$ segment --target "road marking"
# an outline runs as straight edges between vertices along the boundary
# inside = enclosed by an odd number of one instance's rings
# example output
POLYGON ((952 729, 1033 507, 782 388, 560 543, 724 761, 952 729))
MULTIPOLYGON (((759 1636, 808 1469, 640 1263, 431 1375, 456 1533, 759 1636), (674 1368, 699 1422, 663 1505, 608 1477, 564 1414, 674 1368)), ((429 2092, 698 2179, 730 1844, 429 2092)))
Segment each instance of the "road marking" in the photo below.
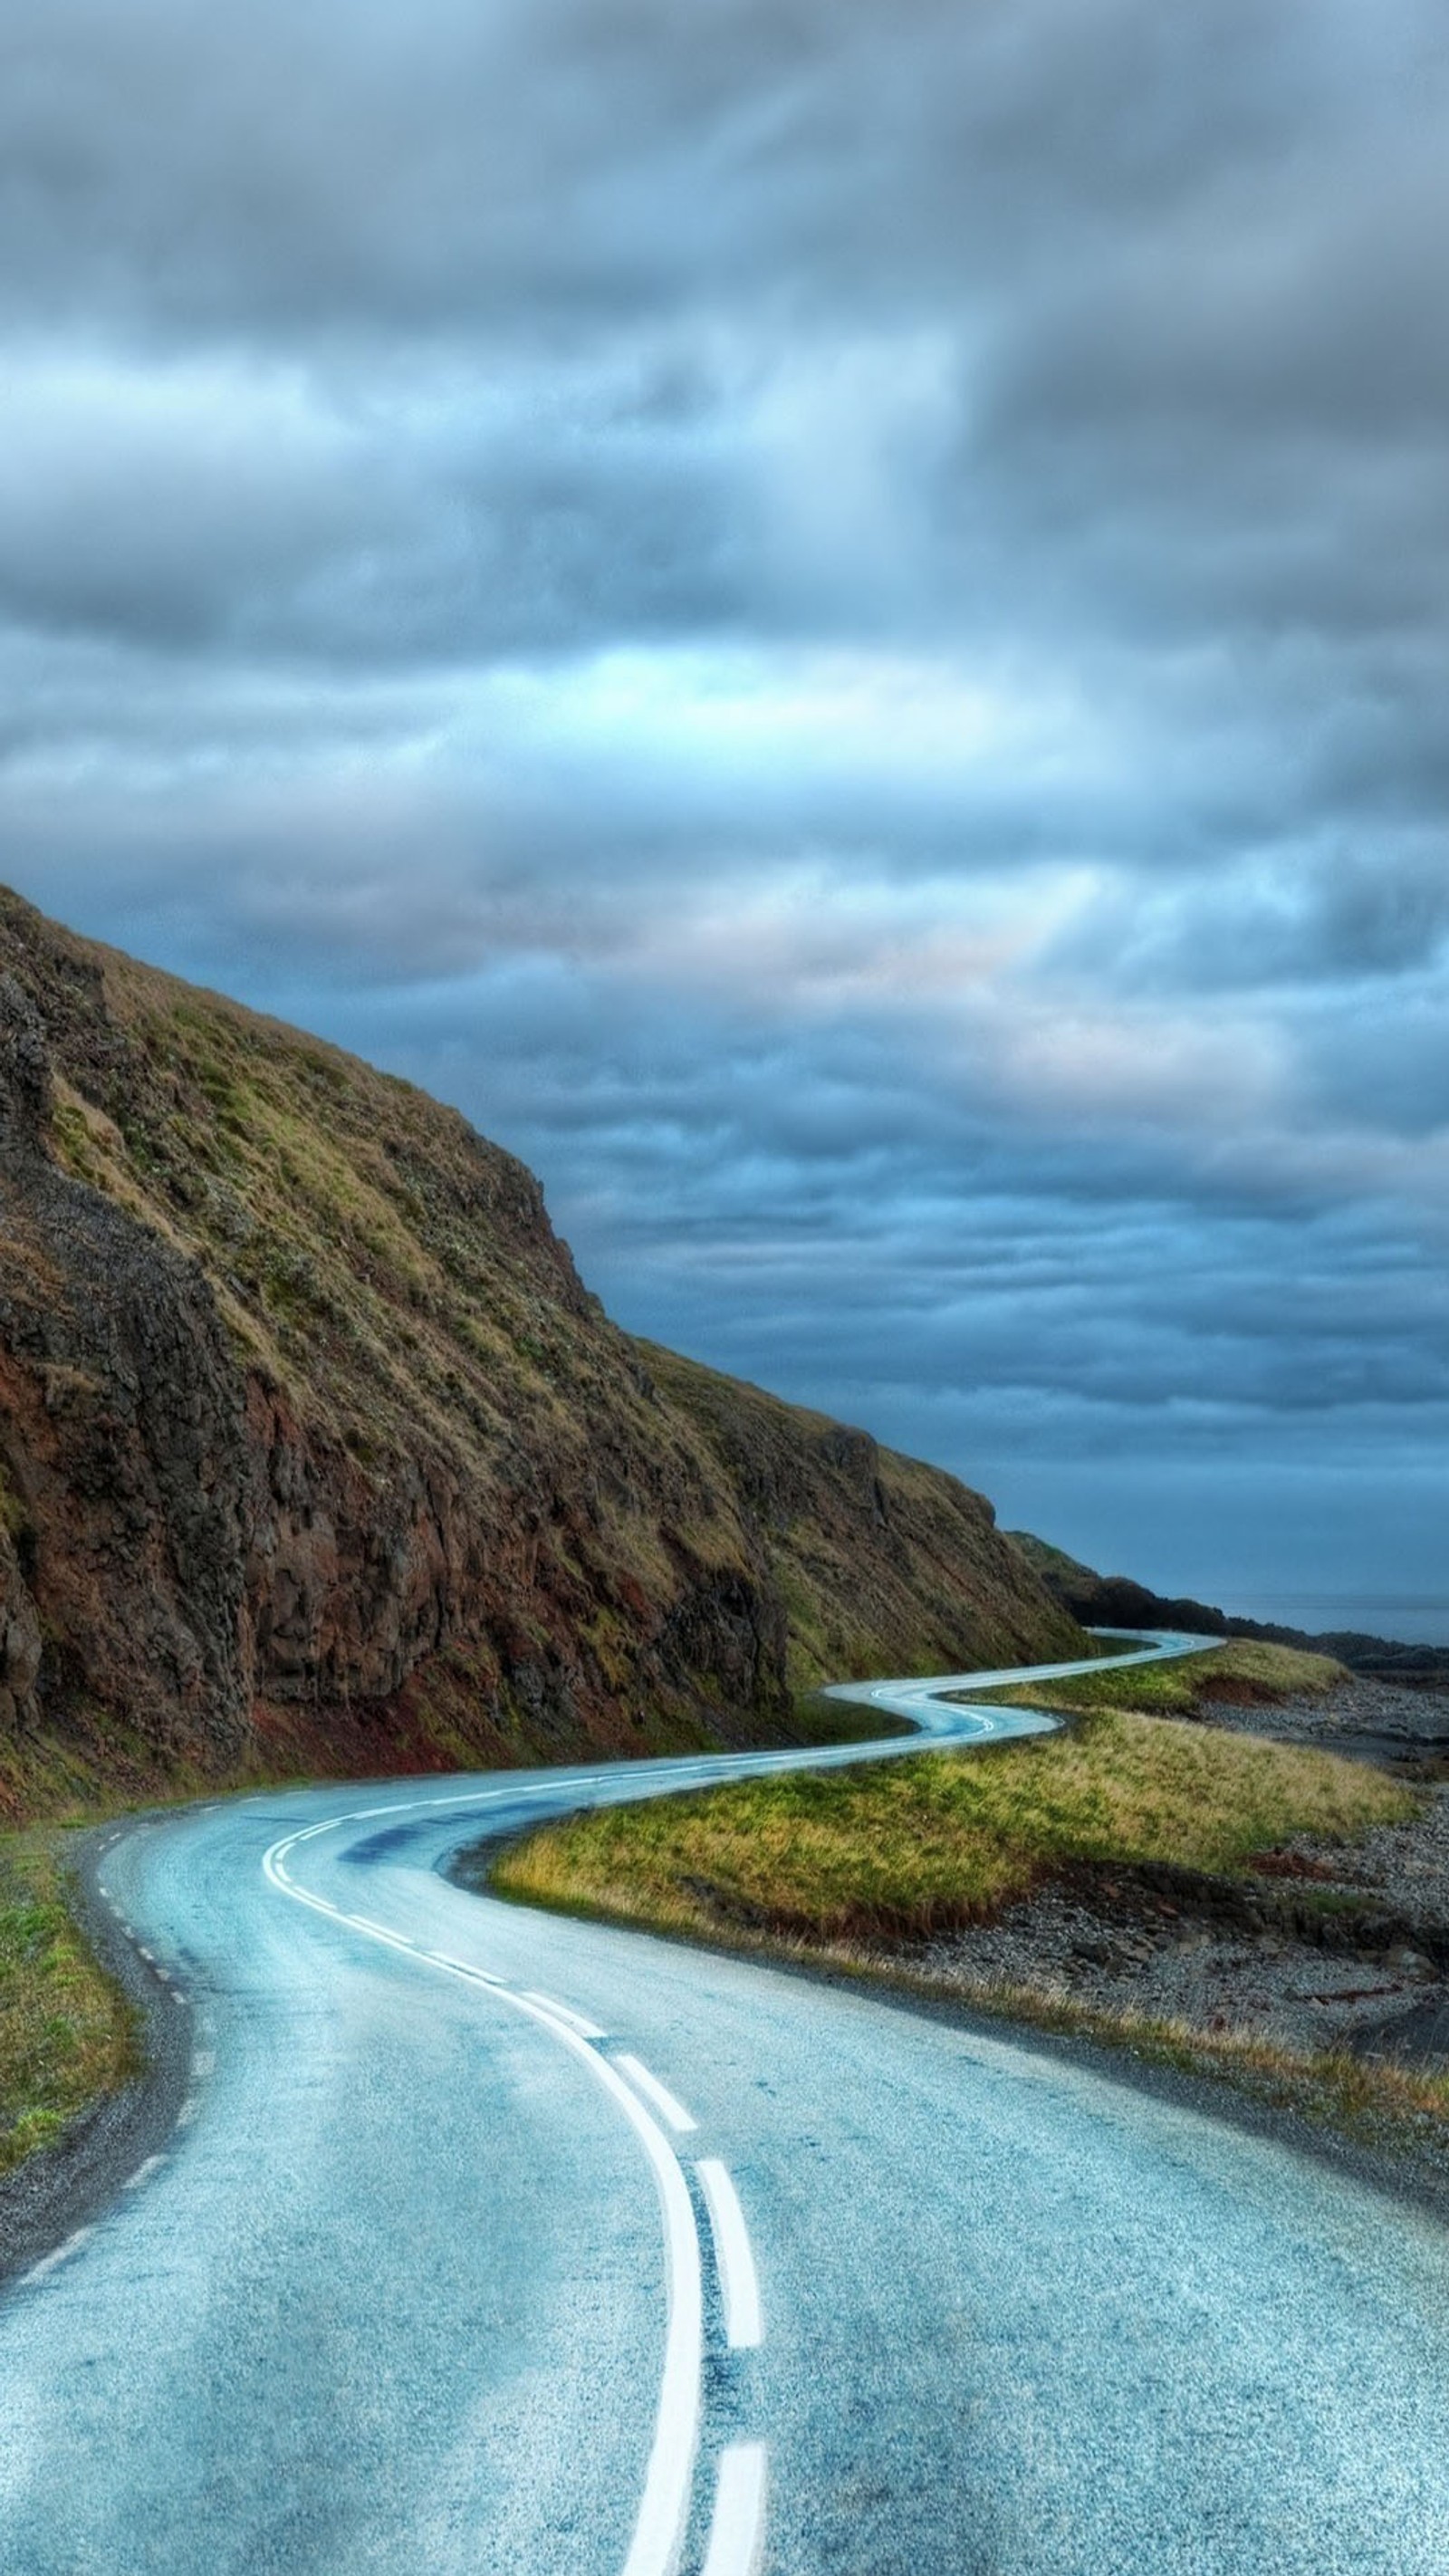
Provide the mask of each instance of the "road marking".
POLYGON ((621 2053, 616 2061, 661 2114, 678 2133, 689 2133, 697 2128, 698 2122, 637 2057, 629 2053, 621 2053))
POLYGON ((608 2035, 599 2027, 569 2007, 535 1990, 522 1990, 528 1999, 543 2006, 561 2019, 582 2038, 595 2043, 608 2035))
POLYGON ((403 1935, 360 1915, 354 1915, 343 1918, 394 1946, 415 1952, 419 1946, 408 1936, 403 1935))
POLYGON ((35 2265, 22 2277, 26 2283, 39 2281, 72 2256, 95 2231, 87 2225, 75 2231, 70 2238, 35 2265))
MULTIPOLYGON (((702 2398, 703 2346, 703 2301, 700 2246, 692 2202, 682 2168, 667 2138, 607 2060, 564 2025, 547 2016, 561 2037, 604 2082, 634 2126, 652 2165, 664 2213, 667 2265, 667 2318, 665 2361, 645 2485, 623 2576, 677 2576, 690 2511, 702 2398)), ((542 2006, 522 2006, 542 2017, 542 2006)))
POLYGON ((508 1992, 504 1981, 493 1973, 461 1961, 451 1955, 434 1951, 427 1951, 419 1954, 432 1963, 461 1978, 500 1992, 508 1992))
POLYGON ((143 1960, 154 1967, 156 1963, 152 1953, 145 1945, 140 1945, 139 1954, 143 1960))
POLYGON ((704 2158, 696 2166, 708 2210, 719 2272, 728 2344, 735 2349, 755 2348, 763 2342, 763 2325, 757 2277, 749 2235, 733 2180, 723 2162, 704 2158))
POLYGON ((122 2188, 129 2192, 139 2188, 167 2161, 163 2154, 153 2154, 130 2176, 122 2188))
POLYGON ((198 2077, 209 2077, 215 2070, 215 2052, 209 2048, 204 2048, 197 2051, 193 2061, 194 2071, 198 2077))
POLYGON ((757 2576, 763 2550, 767 2466, 767 2452, 764 2444, 743 2442, 730 2445, 721 2456, 715 2506, 703 2576, 757 2576))
MULTIPOLYGON (((654 2174, 664 2220, 667 2309, 664 2362, 645 2485, 623 2576, 677 2576, 690 2512, 702 2403, 703 2357, 703 2296, 701 2251, 692 2198, 675 2149, 634 2090, 609 2060, 598 2053, 551 2002, 513 1989, 486 1973, 421 1948, 365 1918, 351 1916, 292 1880, 284 1864, 299 1834, 272 1846, 263 1856, 262 1869, 271 1883, 295 1901, 448 1973, 483 1986, 548 2030, 584 2064, 611 2095, 636 2132, 654 2174)), ((689 2115, 642 2069, 637 2069, 669 2118, 692 2127, 689 2115)), ((327 1820, 333 1828, 363 1819, 346 1816, 327 1820)), ((413 1802, 420 1807, 461 1803, 440 1799, 413 1802)))
MULTIPOLYGON (((654 2171, 665 2221, 667 2300, 665 2359, 645 2488, 623 2576, 677 2576, 690 2512, 702 2401, 703 2317, 700 2240, 691 2196, 676 2152, 639 2097, 641 2091, 676 2131, 693 2131, 697 2122, 636 2057, 624 2055, 612 2063, 574 2026, 583 2018, 535 1992, 514 1990, 503 1981, 346 1911, 291 1880, 284 1862, 298 1844, 358 1822, 423 1810, 483 1811, 497 1804, 544 1804, 562 1789, 590 1789, 595 1800, 651 1796, 684 1784, 688 1774, 679 1766, 624 1785, 594 1775, 555 1777, 528 1790, 464 1791, 384 1804, 327 1817, 283 1837, 263 1854, 262 1870, 277 1890, 331 1920, 445 1972, 488 1989, 539 2023, 583 2061, 631 2121, 654 2171)), ((921 1736, 773 1755, 724 1757, 693 1774, 699 1780, 846 1764, 921 1750, 921 1739, 1015 1733, 1058 1723, 1041 1712, 1012 1712, 1010 1727, 995 1707, 967 1711, 958 1703, 946 1706, 935 1728, 921 1722, 921 1736)), ((704 2576, 756 2576, 762 2552, 767 2454, 762 2444, 736 2443, 722 2454, 704 2576)), ((1217 1641, 1172 1639, 1135 1655, 1039 1669, 1041 1675, 1098 1669, 1105 1662, 1165 1660, 1217 1641)), ((985 1676, 937 1676, 933 1696, 950 1693, 985 1676)), ((753 2267, 741 2213, 740 2234, 752 2281, 753 2267)), ((720 2253, 721 2289, 725 2295, 727 2255, 720 2253)), ((836 1695, 860 1698, 863 1690, 846 1686, 836 1695)), ((910 1708, 920 1723, 923 1689, 910 1708)), ((718 2252, 724 2234, 711 2209, 718 2252)), ((883 1697, 893 1688, 886 1682, 869 1695, 883 1697)), ((740 2266, 735 2261, 735 2294, 740 2295, 740 2266)))
POLYGON ((177 2115, 176 2125, 180 2128, 188 2127, 196 2116, 199 2106, 198 2098, 192 2094, 183 2102, 177 2115))
POLYGON ((186 2008, 189 2001, 188 1996, 177 1987, 172 1994, 173 2003, 179 2007, 186 2008))

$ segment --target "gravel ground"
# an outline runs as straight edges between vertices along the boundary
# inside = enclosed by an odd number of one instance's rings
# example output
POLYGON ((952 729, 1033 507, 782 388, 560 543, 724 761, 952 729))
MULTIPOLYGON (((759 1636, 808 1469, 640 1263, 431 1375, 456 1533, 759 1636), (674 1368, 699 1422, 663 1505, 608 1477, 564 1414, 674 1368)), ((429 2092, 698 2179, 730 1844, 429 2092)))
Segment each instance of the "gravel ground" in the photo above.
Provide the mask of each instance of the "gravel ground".
POLYGON ((1449 2071, 1449 1784, 1449 1695, 1363 1681, 1343 1685, 1323 1699, 1244 1709, 1218 1703, 1203 1712, 1205 1721, 1368 1759, 1424 1786, 1426 1812, 1405 1826, 1380 1828, 1349 1849, 1303 1839, 1268 1857, 1246 1910, 1265 1919, 1228 1919, 1211 1883, 1161 1890, 1126 1873, 1082 1873, 1009 1909, 997 1922, 920 1947, 910 1963, 949 1990, 996 1982, 1044 1988, 1105 2012, 1135 2011, 1180 2021, 1204 2032, 1242 2031, 1300 2050, 1338 2048, 1449 2071), (1353 1922, 1333 1924, 1333 1947, 1299 1936, 1290 1919, 1294 1908, 1325 1895, 1357 1899, 1353 1922))
POLYGON ((1449 1779, 1449 1692, 1408 1687, 1367 1679, 1346 1681, 1323 1695, 1293 1697, 1277 1705, 1258 1706, 1213 1702, 1199 1713, 1210 1722, 1242 1732, 1312 1744, 1416 1780, 1449 1779))

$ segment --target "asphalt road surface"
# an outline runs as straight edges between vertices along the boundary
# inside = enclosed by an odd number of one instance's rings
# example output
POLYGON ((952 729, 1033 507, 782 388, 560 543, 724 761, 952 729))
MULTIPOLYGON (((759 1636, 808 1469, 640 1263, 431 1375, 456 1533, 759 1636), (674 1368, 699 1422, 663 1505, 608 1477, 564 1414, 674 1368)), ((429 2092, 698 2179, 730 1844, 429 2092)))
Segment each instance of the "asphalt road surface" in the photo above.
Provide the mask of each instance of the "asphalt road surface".
MULTIPOLYGON (((441 1874, 459 1845, 563 1808, 778 1766, 783 1757, 750 1756, 265 1795, 182 1812, 107 1836, 98 1869, 106 1900, 152 1958, 194 2047, 192 2085, 165 2149, 0 2300, 0 2564, 9 2576, 365 2576, 1130 2576, 1442 2576, 1449 2567, 1449 2242, 1436 2224, 1281 2147, 1014 2041, 772 1969, 474 1897, 441 1874)), ((1039 1725, 1023 1712, 961 1710, 906 1684, 869 1689, 947 1738, 1039 1725)))

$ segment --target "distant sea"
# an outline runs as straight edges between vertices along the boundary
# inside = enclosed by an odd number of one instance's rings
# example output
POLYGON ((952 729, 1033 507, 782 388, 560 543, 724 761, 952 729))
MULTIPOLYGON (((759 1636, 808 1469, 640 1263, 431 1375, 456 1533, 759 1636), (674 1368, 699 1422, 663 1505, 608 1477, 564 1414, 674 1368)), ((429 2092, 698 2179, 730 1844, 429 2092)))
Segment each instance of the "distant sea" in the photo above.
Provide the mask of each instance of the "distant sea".
POLYGON ((1250 1593, 1229 1585, 1216 1592, 1209 1586, 1200 1597, 1215 1601, 1230 1615, 1297 1628, 1312 1633, 1355 1631, 1410 1643, 1449 1647, 1449 1595, 1325 1594, 1291 1592, 1250 1593))

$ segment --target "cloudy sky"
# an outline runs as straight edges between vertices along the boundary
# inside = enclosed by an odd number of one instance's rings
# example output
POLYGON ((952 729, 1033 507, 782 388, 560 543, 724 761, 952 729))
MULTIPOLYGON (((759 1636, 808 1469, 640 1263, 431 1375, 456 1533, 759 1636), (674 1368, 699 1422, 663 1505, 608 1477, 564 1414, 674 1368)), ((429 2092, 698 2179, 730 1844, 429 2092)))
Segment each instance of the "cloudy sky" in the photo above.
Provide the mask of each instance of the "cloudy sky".
POLYGON ((587 1275, 622 1320, 945 1462, 1091 1561, 1217 1592, 1448 1589, 1449 773, 1449 26, 1421 0, 408 0, 11 0, 0 29, 0 874, 77 926, 306 1022, 441 1091, 536 1167, 587 1275))

